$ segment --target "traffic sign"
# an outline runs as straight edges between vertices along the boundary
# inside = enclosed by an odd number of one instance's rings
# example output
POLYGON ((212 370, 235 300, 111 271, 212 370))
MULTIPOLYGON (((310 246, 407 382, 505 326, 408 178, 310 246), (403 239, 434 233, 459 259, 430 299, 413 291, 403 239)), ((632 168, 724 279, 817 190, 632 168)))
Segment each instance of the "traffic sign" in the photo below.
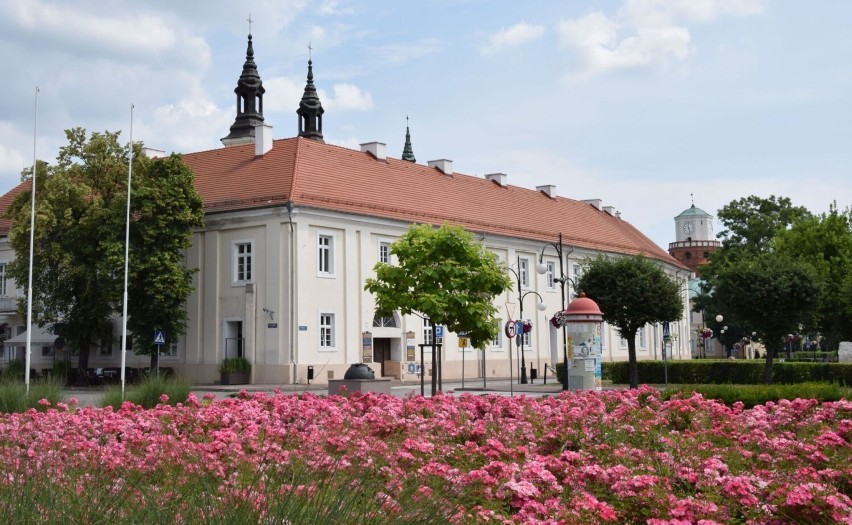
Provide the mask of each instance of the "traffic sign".
POLYGON ((154 344, 160 346, 165 344, 166 339, 166 335, 164 331, 162 330, 155 330, 154 333, 154 344))
POLYGON ((438 337, 444 337, 444 326, 442 325, 435 325, 435 336, 438 337))
POLYGON ((469 341, 467 337, 461 337, 458 339, 459 343, 459 348, 462 349, 467 348, 469 344, 469 341))
POLYGON ((506 322, 504 332, 506 336, 510 338, 514 337, 517 333, 517 326, 515 322, 510 320, 506 322))

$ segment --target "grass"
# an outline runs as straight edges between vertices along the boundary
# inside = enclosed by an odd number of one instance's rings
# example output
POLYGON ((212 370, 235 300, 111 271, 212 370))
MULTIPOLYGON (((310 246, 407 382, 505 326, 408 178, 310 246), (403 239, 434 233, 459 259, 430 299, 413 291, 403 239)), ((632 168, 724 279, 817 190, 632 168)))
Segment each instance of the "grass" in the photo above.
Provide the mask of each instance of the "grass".
POLYGON ((0 379, 0 413, 20 413, 32 408, 45 411, 47 407, 39 404, 40 399, 46 399, 53 405, 64 400, 63 391, 63 382, 57 378, 46 378, 31 381, 28 394, 26 386, 22 380, 9 374, 0 379))
POLYGON ((125 395, 122 400, 121 385, 112 385, 106 388, 99 403, 101 407, 111 406, 117 410, 125 400, 146 408, 152 408, 162 403, 161 398, 163 394, 168 396, 168 404, 174 405, 185 402, 192 389, 191 384, 186 380, 176 376, 165 377, 161 376, 148 376, 139 383, 125 388, 125 395))

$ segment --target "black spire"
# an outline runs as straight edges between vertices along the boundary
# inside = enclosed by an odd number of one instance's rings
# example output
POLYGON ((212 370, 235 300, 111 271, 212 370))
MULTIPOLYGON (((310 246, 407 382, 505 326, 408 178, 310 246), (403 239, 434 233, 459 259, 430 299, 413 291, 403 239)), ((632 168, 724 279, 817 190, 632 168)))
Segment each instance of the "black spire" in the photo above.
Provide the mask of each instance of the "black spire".
POLYGON ((410 133, 408 123, 408 117, 406 117, 407 124, 406 127, 406 137, 403 151, 402 156, 402 160, 414 163, 417 161, 413 153, 410 137, 410 133))
POLYGON ((263 123, 263 95, 265 91, 254 60, 254 54, 251 34, 249 34, 245 62, 235 90, 237 97, 237 115, 234 123, 230 128, 230 134, 221 141, 226 145, 238 145, 252 142, 255 133, 254 129, 256 125, 263 123))
POLYGON ((308 67, 307 81, 302 99, 301 99, 297 113, 299 116, 299 131, 298 136, 318 141, 324 143, 322 132, 322 116, 324 112, 313 82, 312 62, 309 58, 308 67))

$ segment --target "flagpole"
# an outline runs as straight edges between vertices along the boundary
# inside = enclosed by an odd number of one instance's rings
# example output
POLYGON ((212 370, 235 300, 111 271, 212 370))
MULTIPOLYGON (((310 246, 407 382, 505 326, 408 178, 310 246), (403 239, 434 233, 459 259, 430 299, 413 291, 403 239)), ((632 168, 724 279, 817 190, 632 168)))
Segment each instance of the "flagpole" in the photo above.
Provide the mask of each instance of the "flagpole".
POLYGON ((128 288, 129 246, 130 218, 130 206, 132 174, 133 148, 133 114, 134 104, 130 105, 130 132, 127 192, 126 223, 125 244, 124 279, 123 306, 122 338, 121 367, 120 375, 121 379, 121 391, 123 401, 125 393, 126 371, 127 335, 128 288))
POLYGON ((30 233, 29 260, 27 301, 27 331, 25 357, 25 364, 24 379, 27 395, 29 394, 30 378, 31 353, 32 333, 32 294, 34 238, 35 216, 36 171, 37 164, 36 155, 37 120, 38 108, 38 97, 39 89, 36 85, 35 92, 34 121, 33 148, 33 163, 31 185, 31 210, 30 233))

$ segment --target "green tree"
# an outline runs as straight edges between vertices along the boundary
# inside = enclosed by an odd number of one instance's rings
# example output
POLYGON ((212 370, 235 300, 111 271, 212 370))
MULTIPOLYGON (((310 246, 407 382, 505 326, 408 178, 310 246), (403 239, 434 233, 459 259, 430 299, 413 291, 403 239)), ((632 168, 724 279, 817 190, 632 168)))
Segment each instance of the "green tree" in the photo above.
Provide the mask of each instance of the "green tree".
POLYGON ((717 305, 723 305, 726 310, 757 333, 757 338, 763 342, 767 349, 764 379, 767 384, 772 381, 772 367, 774 355, 783 348, 785 335, 797 331, 798 326, 812 324, 820 298, 820 285, 818 276, 810 265, 775 252, 770 252, 746 257, 724 267, 714 278, 713 296, 717 305))
POLYGON ((467 332, 473 347, 482 348, 495 337, 499 329, 493 299, 511 287, 511 280, 497 258, 482 245, 473 241, 472 235, 461 227, 446 225, 437 228, 427 225, 412 225, 400 239, 391 244, 390 250, 397 260, 395 264, 378 263, 375 267, 376 277, 367 279, 365 289, 375 295, 378 312, 386 316, 397 309, 403 314, 418 313, 454 332, 467 332))
POLYGON ((775 248, 778 252, 806 262, 813 267, 820 280, 823 293, 818 307, 819 319, 817 328, 826 339, 828 348, 836 349, 841 340, 852 340, 852 224, 849 210, 843 213, 838 212, 836 204, 832 204, 828 213, 802 219, 795 223, 790 229, 779 232, 775 240, 775 248))
MULTIPOLYGON (((35 323, 41 326, 50 325, 73 347, 79 349, 78 382, 82 384, 91 346, 95 344, 111 344, 113 337, 112 320, 121 311, 123 294, 128 148, 119 144, 117 132, 92 133, 88 138, 84 129, 66 130, 68 144, 60 149, 56 164, 37 176, 36 219, 33 265, 33 308, 35 323)), ((173 224, 168 216, 151 217, 152 213, 182 209, 176 199, 184 198, 182 213, 196 217, 200 206, 190 175, 177 173, 175 180, 167 180, 167 174, 175 174, 176 157, 153 162, 141 153, 141 144, 134 144, 131 243, 132 292, 129 305, 134 315, 133 326, 146 327, 146 317, 159 309, 158 315, 183 323, 183 306, 188 288, 179 284, 186 276, 185 268, 175 275, 172 254, 184 245, 177 238, 187 239, 190 224, 200 224, 179 214, 173 224), (172 274, 157 276, 162 284, 151 282, 153 270, 172 274), (163 290, 170 278, 174 289, 163 290), (154 260, 164 254, 164 262, 154 260)), ((30 220, 30 195, 29 191, 20 193, 6 215, 14 220, 9 239, 17 257, 9 266, 9 273, 21 287, 26 287, 28 280, 30 220)))
POLYGON ((636 362, 636 335, 639 329, 645 325, 666 321, 676 321, 681 319, 683 314, 683 303, 680 286, 655 263, 642 255, 635 256, 613 257, 600 256, 589 262, 578 284, 578 288, 597 303, 603 312, 604 321, 616 327, 621 335, 628 343, 630 388, 638 388, 638 376, 636 362))
POLYGON ((810 212, 804 207, 793 206, 790 198, 771 196, 767 199, 752 195, 732 202, 720 209, 717 216, 724 228, 718 235, 722 243, 722 249, 713 254, 725 254, 732 251, 763 252, 770 250, 772 241, 778 231, 788 228, 797 221, 811 216, 810 212))

